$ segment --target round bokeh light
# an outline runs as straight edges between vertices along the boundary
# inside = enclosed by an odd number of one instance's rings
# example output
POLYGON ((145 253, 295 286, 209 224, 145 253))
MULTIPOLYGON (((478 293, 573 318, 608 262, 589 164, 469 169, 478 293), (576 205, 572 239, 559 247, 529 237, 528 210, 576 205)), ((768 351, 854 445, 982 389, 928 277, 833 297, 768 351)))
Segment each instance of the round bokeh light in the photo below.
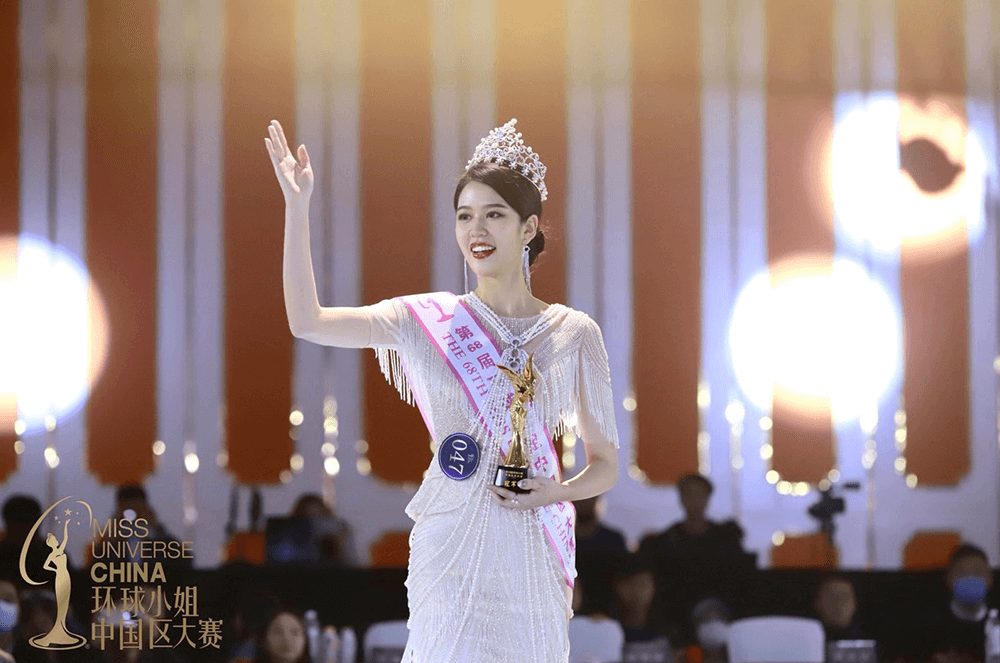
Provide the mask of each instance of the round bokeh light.
POLYGON ((737 381, 747 398, 763 411, 771 411, 772 401, 780 401, 805 418, 826 412, 828 403, 836 422, 853 421, 872 408, 898 378, 901 354, 901 324, 897 308, 883 287, 870 277, 862 267, 849 260, 807 256, 787 260, 755 276, 739 295, 730 321, 729 338, 731 359, 737 381))
POLYGON ((907 248, 909 257, 934 262, 979 242, 985 231, 984 201, 988 161, 979 138, 951 99, 935 98, 919 101, 905 95, 877 95, 863 108, 847 113, 834 129, 831 155, 833 200, 837 221, 837 232, 844 241, 872 252, 875 257, 894 258, 901 246, 907 248))
POLYGON ((29 434, 61 420, 81 407, 94 381, 101 371, 107 353, 108 339, 107 320, 103 304, 81 262, 68 252, 32 235, 0 237, 0 306, 5 322, 0 328, 0 365, 5 367, 0 373, 0 426, 13 429, 12 417, 23 422, 23 434, 29 434))

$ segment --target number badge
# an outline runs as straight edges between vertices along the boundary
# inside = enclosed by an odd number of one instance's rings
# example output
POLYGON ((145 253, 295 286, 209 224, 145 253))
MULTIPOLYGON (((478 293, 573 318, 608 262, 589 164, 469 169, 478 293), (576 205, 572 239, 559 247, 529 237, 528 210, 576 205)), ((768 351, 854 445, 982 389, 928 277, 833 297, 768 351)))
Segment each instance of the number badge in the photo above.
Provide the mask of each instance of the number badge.
POLYGON ((480 459, 480 451, 478 445, 472 437, 464 433, 454 433, 445 438, 440 447, 438 454, 439 464, 444 474, 454 480, 460 481, 469 478, 477 469, 480 459))

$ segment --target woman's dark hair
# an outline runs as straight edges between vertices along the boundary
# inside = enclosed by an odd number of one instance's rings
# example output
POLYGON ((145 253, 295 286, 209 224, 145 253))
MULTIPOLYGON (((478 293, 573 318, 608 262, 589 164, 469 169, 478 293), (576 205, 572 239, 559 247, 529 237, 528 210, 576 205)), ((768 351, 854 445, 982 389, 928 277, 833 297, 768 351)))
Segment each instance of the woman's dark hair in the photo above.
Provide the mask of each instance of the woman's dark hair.
MULTIPOLYGON (((467 184, 474 181, 487 185, 499 194, 504 200, 520 217, 522 222, 532 215, 541 217, 542 207, 540 193, 532 182, 514 170, 491 163, 477 163, 468 169, 458 182, 455 192, 453 206, 457 212, 459 196, 467 184)), ((529 265, 533 265, 544 249, 545 238, 540 225, 535 236, 528 244, 529 250, 529 265)))
POLYGON ((706 489, 710 496, 714 491, 714 487, 711 481, 703 475, 698 473, 690 473, 680 477, 677 481, 677 486, 678 490, 682 490, 687 485, 692 485, 699 484, 706 489))
POLYGON ((315 493, 303 493, 296 501, 290 513, 291 516, 304 516, 310 506, 317 505, 323 510, 327 512, 331 511, 320 495, 315 493))
POLYGON ((989 560, 987 555, 983 549, 975 545, 968 543, 962 543, 950 554, 948 565, 949 569, 953 567, 961 560, 968 557, 978 557, 989 565, 989 560))

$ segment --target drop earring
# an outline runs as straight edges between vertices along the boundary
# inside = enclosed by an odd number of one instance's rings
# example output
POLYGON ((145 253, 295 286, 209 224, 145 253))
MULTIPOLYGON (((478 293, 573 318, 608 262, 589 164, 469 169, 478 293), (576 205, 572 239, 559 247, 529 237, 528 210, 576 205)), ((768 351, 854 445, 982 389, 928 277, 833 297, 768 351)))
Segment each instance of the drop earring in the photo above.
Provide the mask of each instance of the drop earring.
POLYGON ((467 262, 463 257, 463 264, 464 286, 464 291, 467 295, 469 292, 468 266, 467 262))
POLYGON ((530 266, 529 262, 530 254, 530 250, 528 245, 524 245, 523 250, 522 270, 528 292, 531 293, 530 272, 530 266))

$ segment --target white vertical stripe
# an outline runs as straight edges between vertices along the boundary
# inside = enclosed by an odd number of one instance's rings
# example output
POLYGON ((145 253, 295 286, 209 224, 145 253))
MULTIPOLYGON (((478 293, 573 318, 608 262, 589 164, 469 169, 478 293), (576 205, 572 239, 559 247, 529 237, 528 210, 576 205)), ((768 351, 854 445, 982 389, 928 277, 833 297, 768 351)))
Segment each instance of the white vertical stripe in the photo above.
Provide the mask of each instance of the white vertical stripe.
POLYGON ((970 247, 969 262, 970 433, 971 471, 961 485, 961 507, 956 506, 955 516, 964 538, 982 547, 994 565, 1000 557, 1000 514, 997 509, 1000 498, 1000 456, 997 439, 997 375, 992 364, 1000 350, 997 346, 998 250, 997 215, 1000 210, 996 184, 998 144, 996 70, 996 34, 1000 26, 995 23, 1000 16, 990 3, 979 0, 965 0, 965 33, 967 85, 966 103, 969 129, 982 148, 992 186, 982 189, 992 193, 986 206, 993 219, 985 224, 985 231, 978 243, 970 247))
POLYGON ((567 46, 568 50, 566 122, 569 139, 567 146, 567 191, 554 194, 566 196, 567 304, 592 315, 597 315, 598 285, 598 225, 600 193, 598 178, 600 104, 604 75, 601 59, 603 44, 594 24, 600 25, 601 0, 584 0, 567 6, 567 46))
POLYGON ((165 453, 156 459, 156 470, 145 486, 159 518, 176 537, 194 542, 195 564, 200 567, 216 567, 225 542, 226 504, 231 477, 216 462, 222 447, 220 412, 223 397, 222 306, 222 161, 222 76, 223 8, 221 0, 193 0, 187 3, 161 2, 159 7, 158 180, 157 439, 165 443, 165 453), (190 437, 200 461, 199 470, 191 479, 196 520, 185 524, 185 498, 181 489, 188 477, 184 464, 185 420, 191 420, 190 437), (194 234, 190 248, 187 241, 188 214, 192 216, 194 234), (194 344, 187 346, 189 325, 193 326, 194 344), (186 361, 194 368, 191 376, 184 374, 186 361), (186 68, 194 61, 193 78, 186 68), (185 275, 190 264, 194 273, 185 275), (194 279, 188 292, 188 278, 194 279))
MULTIPOLYGON (((330 28, 334 36, 335 83, 331 91, 335 150, 333 160, 333 170, 329 175, 335 203, 333 246, 328 248, 336 258, 334 265, 335 305, 346 306, 372 303, 361 301, 362 283, 361 247, 362 225, 365 221, 361 216, 360 133, 360 0, 336 0, 335 9, 338 20, 330 28)), ((361 563, 369 563, 369 547, 385 529, 408 528, 410 523, 404 512, 407 496, 386 495, 372 477, 360 476, 355 468, 359 456, 354 443, 363 437, 362 362, 364 350, 334 349, 336 372, 327 374, 326 378, 337 398, 340 422, 338 458, 342 468, 335 480, 338 496, 337 509, 354 527, 361 563)))
POLYGON ((178 537, 183 531, 183 502, 180 489, 183 481, 183 456, 186 397, 185 371, 186 353, 186 239, 185 217, 187 178, 188 124, 185 42, 184 38, 185 8, 183 3, 160 2, 159 7, 159 63, 157 167, 157 368, 156 383, 157 439, 165 443, 164 454, 155 458, 155 474, 149 478, 146 487, 159 519, 178 537))
MULTIPOLYGON (((863 35, 871 32, 870 17, 864 8, 868 3, 857 0, 849 0, 834 4, 833 36, 834 94, 834 144, 845 139, 840 130, 847 118, 864 116, 868 122, 867 105, 879 95, 866 88, 872 75, 864 69, 872 49, 863 35)), ((855 494, 844 495, 848 500, 848 509, 837 520, 838 534, 836 540, 842 565, 858 569, 869 563, 866 547, 868 533, 864 493, 860 497, 855 494)), ((867 435, 856 420, 834 423, 834 433, 836 441, 837 467, 846 481, 862 481, 863 488, 868 491, 868 474, 861 464, 867 435)), ((847 258, 866 267, 870 261, 863 247, 844 239, 843 230, 837 227, 841 219, 835 214, 836 254, 837 258, 847 258)), ((887 449, 879 449, 880 460, 891 465, 893 454, 887 449)), ((851 321, 852 325, 865 325, 867 320, 859 318, 851 321)), ((882 426, 891 425, 891 420, 880 422, 882 426)), ((833 191, 834 201, 842 192, 833 191)), ((879 277, 873 270, 869 273, 872 278, 879 277)), ((891 150, 896 148, 892 145, 885 145, 891 150)))
MULTIPOLYGON (((20 111, 19 216, 20 236, 43 240, 47 238, 49 161, 49 142, 48 120, 51 102, 49 97, 47 31, 49 3, 22 0, 20 10, 20 111)), ((11 493, 26 493, 34 496, 42 503, 45 499, 46 466, 43 454, 46 443, 46 432, 42 431, 20 435, 26 449, 18 458, 18 470, 8 478, 3 487, 11 493)))
MULTIPOLYGON (((730 52, 738 46, 732 42, 732 13, 729 0, 701 0, 701 132, 702 140, 701 163, 702 251, 701 256, 701 374, 710 391, 710 403, 703 416, 702 425, 710 440, 709 454, 710 476, 716 487, 712 502, 715 512, 731 512, 734 496, 729 444, 730 430, 725 411, 733 385, 728 360, 728 322, 734 299, 730 227, 732 213, 730 195, 732 179, 740 176, 729 167, 736 136, 732 135, 731 116, 738 92, 730 88, 730 52)), ((750 453, 743 471, 753 472, 759 455, 750 453)))
MULTIPOLYGON (((332 211, 333 197, 329 185, 329 170, 336 147, 332 142, 332 125, 329 118, 329 87, 332 74, 330 24, 335 20, 331 5, 314 0, 300 0, 296 9, 296 86, 296 110, 293 136, 288 136, 290 147, 296 152, 300 144, 306 145, 315 179, 309 214, 311 260, 321 306, 332 306, 333 280, 327 253, 333 226, 332 211)), ((322 494, 324 460, 321 450, 324 439, 323 425, 324 375, 328 362, 332 368, 332 350, 301 339, 294 339, 292 409, 302 411, 304 421, 297 429, 299 438, 293 442, 295 452, 303 457, 304 464, 301 472, 293 474, 291 483, 267 487, 265 503, 269 513, 287 512, 300 493, 307 492, 322 494)))
MULTIPOLYGON (((885 167, 895 172, 899 171, 897 76, 894 0, 872 0, 869 4, 870 54, 870 67, 868 73, 870 85, 865 114, 876 129, 877 142, 869 146, 869 151, 865 158, 872 158, 876 155, 885 162, 885 167)), ((894 416, 900 402, 902 386, 900 371, 900 381, 891 388, 879 405, 877 426, 874 437, 878 456, 871 475, 873 484, 864 488, 874 491, 872 525, 865 525, 864 534, 866 540, 874 538, 874 551, 864 550, 865 563, 875 566, 894 566, 899 563, 898 550, 889 551, 881 538, 886 528, 880 524, 880 519, 895 520, 892 510, 885 510, 881 499, 882 491, 904 488, 896 475, 893 463, 896 456, 894 416)), ((900 302, 899 248, 871 262, 871 274, 886 290, 893 302, 900 302)), ((859 498, 855 503, 857 511, 869 506, 859 498)), ((843 237, 838 237, 838 251, 843 243, 843 237)), ((901 351, 898 360, 901 367, 904 358, 901 351)), ((851 460, 852 465, 857 468, 858 460, 851 460)), ((835 223, 839 225, 841 220, 835 217, 835 223)), ((849 451, 841 450, 841 457, 849 451)))
POLYGON ((629 5, 615 0, 604 0, 602 12, 604 30, 604 72, 607 82, 603 97, 603 201, 600 243, 603 281, 602 288, 603 311, 597 320, 601 327, 608 356, 620 443, 618 484, 608 494, 608 520, 623 530, 633 544, 645 532, 663 525, 664 507, 650 498, 649 489, 628 475, 628 460, 634 457, 635 437, 635 416, 622 406, 625 396, 634 396, 633 367, 633 286, 632 223, 632 89, 631 17, 629 5))
MULTIPOLYGON (((86 250, 86 198, 85 189, 87 13, 85 3, 57 3, 58 38, 54 43, 58 82, 54 101, 55 121, 55 194, 56 242, 63 249, 83 260, 86 250)), ((99 513, 111 507, 111 488, 101 486, 90 472, 86 471, 86 408, 84 403, 76 414, 61 421, 54 435, 61 463, 57 471, 56 500, 73 493, 86 501, 99 513)), ((75 558, 82 562, 83 556, 75 558)))
MULTIPOLYGON (((86 6, 79 3, 58 3, 55 7, 56 39, 52 41, 57 76, 56 95, 52 100, 55 117, 55 163, 52 164, 55 189, 55 242, 63 249, 83 260, 85 253, 85 204, 86 84, 86 29, 87 25, 86 6)), ((60 466, 56 471, 55 500, 72 493, 79 495, 96 509, 110 508, 111 490, 101 486, 90 472, 78 468, 86 468, 86 409, 84 404, 76 414, 61 421, 53 436, 60 458, 60 466)))
MULTIPOLYGON (((466 134, 461 149, 462 158, 458 167, 463 167, 480 141, 496 124, 496 22, 494 0, 468 0, 468 13, 464 30, 465 38, 465 49, 462 54, 466 69, 466 99, 465 120, 466 134)), ((510 118, 502 118, 503 123, 510 118)))
MULTIPOLYGON (((449 0, 432 0, 432 161, 431 250, 432 262, 431 289, 437 291, 463 292, 462 257, 455 240, 454 225, 453 196, 456 182, 468 157, 462 160, 462 130, 465 123, 464 110, 467 94, 464 58, 469 48, 462 37, 468 26, 462 25, 462 11, 449 0)), ((470 273, 470 288, 475 287, 474 276, 470 273)))
MULTIPOLYGON (((764 0, 751 0, 738 3, 738 78, 740 88, 737 93, 736 174, 738 178, 737 217, 737 291, 732 295, 735 299, 753 277, 765 271, 768 265, 767 226, 766 73, 766 16, 764 0)), ((759 425, 759 418, 772 413, 756 409, 744 398, 747 413, 741 442, 744 462, 740 485, 742 509, 741 522, 747 531, 744 547, 761 554, 760 563, 766 564, 766 551, 771 547, 771 535, 775 530, 789 527, 794 530, 812 529, 799 500, 779 495, 765 479, 765 468, 758 452, 766 437, 759 425)), ((743 395, 734 387, 734 394, 743 395)))
MULTIPOLYGON (((225 448, 221 423, 224 399, 223 302, 223 165, 217 156, 223 153, 224 128, 222 106, 223 61, 225 37, 223 0, 196 0, 194 12, 198 30, 195 44, 197 68, 192 107, 187 110, 194 118, 194 165, 197 175, 194 179, 194 292, 195 296, 194 319, 196 346, 190 350, 194 353, 194 429, 200 460, 195 504, 198 512, 195 548, 197 566, 212 567, 218 563, 222 547, 225 542, 226 504, 231 478, 228 472, 217 464, 217 456, 225 448)), ((266 159, 261 138, 261 160, 266 159)))
MULTIPOLYGON (((869 146, 865 158, 871 159, 876 154, 885 160, 885 167, 895 172, 899 171, 897 75, 896 11, 895 0, 870 0, 870 90, 867 113, 874 127, 878 142, 869 146)), ((898 383, 893 386, 879 405, 878 424, 875 434, 878 457, 873 467, 874 498, 874 560, 870 560, 866 549, 865 561, 877 567, 895 567, 901 563, 901 549, 898 543, 889 541, 886 533, 891 532, 898 522, 898 507, 889 507, 885 500, 885 495, 896 494, 904 503, 910 491, 896 474, 893 463, 896 456, 894 419, 902 394, 902 367, 898 383)), ((898 248, 872 262, 872 274, 881 284, 894 302, 900 302, 900 258, 898 248)), ((902 352, 899 357, 900 367, 903 362, 902 352)), ((856 507, 861 508, 862 503, 859 499, 856 507)), ((866 538, 871 534, 865 529, 866 538)), ((838 238, 838 244, 842 244, 842 238, 838 238)))

